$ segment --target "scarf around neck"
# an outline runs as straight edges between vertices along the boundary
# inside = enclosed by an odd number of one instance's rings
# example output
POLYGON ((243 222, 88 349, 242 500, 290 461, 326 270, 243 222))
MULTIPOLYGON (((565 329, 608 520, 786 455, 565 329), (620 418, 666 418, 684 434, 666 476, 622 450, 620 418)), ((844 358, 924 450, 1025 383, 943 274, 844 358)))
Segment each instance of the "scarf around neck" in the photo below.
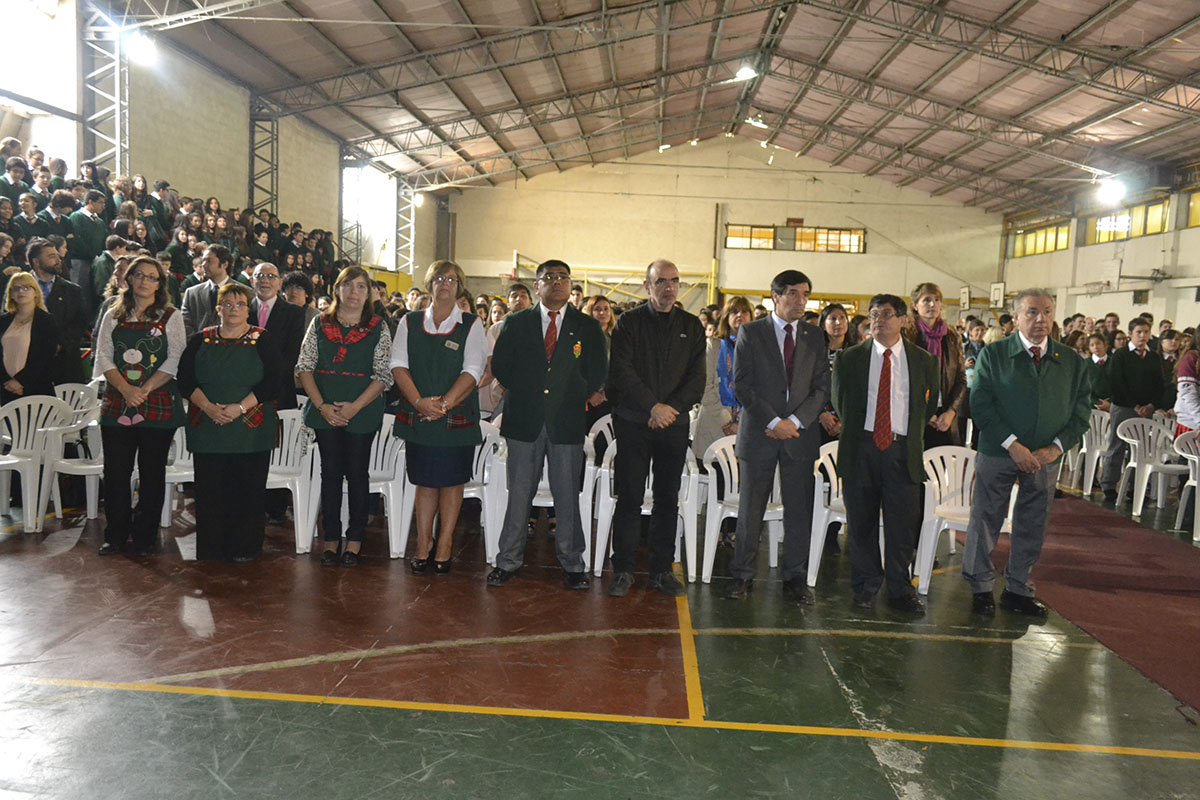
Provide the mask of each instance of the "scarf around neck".
POLYGON ((948 332, 948 326, 943 318, 939 318, 931 329, 921 318, 917 317, 917 326, 924 338, 926 351, 941 361, 943 352, 942 348, 943 340, 948 332))

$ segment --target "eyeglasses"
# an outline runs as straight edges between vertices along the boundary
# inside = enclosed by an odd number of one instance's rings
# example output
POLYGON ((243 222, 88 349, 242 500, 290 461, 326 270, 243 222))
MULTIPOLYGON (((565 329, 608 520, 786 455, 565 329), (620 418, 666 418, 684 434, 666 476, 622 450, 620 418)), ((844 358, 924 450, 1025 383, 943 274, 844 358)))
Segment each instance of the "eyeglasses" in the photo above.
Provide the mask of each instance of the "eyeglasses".
POLYGON ((547 274, 538 279, 544 283, 553 284, 570 282, 571 278, 569 275, 553 274, 547 274))
POLYGON ((228 312, 248 309, 248 304, 243 302, 239 303, 232 303, 226 302, 220 304, 220 308, 228 312))
POLYGON ((260 273, 253 276, 254 280, 274 280, 279 278, 280 276, 276 274, 260 273))
POLYGON ((877 321, 884 322, 889 321, 897 317, 895 313, 889 310, 887 311, 873 311, 868 314, 871 321, 877 321))
POLYGON ((129 276, 130 281, 138 280, 150 283, 156 284, 160 282, 160 278, 158 275, 147 273, 135 273, 129 276))
POLYGON ((455 285, 459 282, 456 276, 447 274, 443 274, 434 277, 433 282, 434 283, 446 285, 455 285))

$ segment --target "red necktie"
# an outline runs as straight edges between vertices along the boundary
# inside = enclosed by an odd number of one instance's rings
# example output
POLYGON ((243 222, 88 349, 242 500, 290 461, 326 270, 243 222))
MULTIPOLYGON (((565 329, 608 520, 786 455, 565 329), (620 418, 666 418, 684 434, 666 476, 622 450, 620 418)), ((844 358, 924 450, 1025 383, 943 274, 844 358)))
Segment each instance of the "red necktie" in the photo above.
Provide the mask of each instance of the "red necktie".
POLYGON ((891 413, 890 408, 891 380, 891 357, 893 352, 889 349, 885 349, 879 380, 873 432, 873 440, 877 448, 882 451, 886 451, 892 443, 891 413))
POLYGON ((1040 365, 1041 357, 1041 347, 1034 345, 1030 347, 1030 350, 1036 367, 1040 365))
POLYGON ((549 311, 550 321, 545 334, 544 341, 545 350, 547 361, 551 360, 555 350, 557 336, 556 331, 555 319, 559 311, 549 311))
POLYGON ((783 345, 783 355, 788 384, 790 386, 793 377, 794 369, 794 360, 795 342, 791 324, 789 323, 785 328, 785 337, 783 345))

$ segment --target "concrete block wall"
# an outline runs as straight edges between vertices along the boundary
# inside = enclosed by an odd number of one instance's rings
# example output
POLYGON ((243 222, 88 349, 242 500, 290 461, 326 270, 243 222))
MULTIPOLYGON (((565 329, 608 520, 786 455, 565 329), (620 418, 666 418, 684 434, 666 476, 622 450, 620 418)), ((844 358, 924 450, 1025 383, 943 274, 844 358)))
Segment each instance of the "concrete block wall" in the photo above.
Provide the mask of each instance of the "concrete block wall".
POLYGON ((279 126, 278 211, 281 221, 301 221, 306 229, 319 228, 336 232, 338 227, 340 151, 338 143, 319 131, 291 117, 280 120, 279 126))

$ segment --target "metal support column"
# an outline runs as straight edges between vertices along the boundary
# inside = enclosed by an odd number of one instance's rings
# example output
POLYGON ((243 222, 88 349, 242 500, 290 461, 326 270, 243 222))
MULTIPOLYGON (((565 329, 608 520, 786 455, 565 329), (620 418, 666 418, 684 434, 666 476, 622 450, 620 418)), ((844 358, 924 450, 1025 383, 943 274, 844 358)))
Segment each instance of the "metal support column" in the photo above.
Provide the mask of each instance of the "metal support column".
POLYGON ((278 214, 279 122, 275 110, 257 96, 250 96, 250 153, 249 206, 255 213, 267 208, 272 214, 278 214))
POLYGON ((83 150, 84 157, 110 169, 114 175, 129 174, 128 152, 128 64, 121 48, 119 28, 110 17, 89 2, 80 4, 82 39, 82 53, 83 85, 82 90, 84 125, 83 150))
POLYGON ((403 180, 397 178, 396 225, 396 271, 413 274, 415 254, 414 249, 416 206, 414 202, 415 194, 410 186, 403 180))

